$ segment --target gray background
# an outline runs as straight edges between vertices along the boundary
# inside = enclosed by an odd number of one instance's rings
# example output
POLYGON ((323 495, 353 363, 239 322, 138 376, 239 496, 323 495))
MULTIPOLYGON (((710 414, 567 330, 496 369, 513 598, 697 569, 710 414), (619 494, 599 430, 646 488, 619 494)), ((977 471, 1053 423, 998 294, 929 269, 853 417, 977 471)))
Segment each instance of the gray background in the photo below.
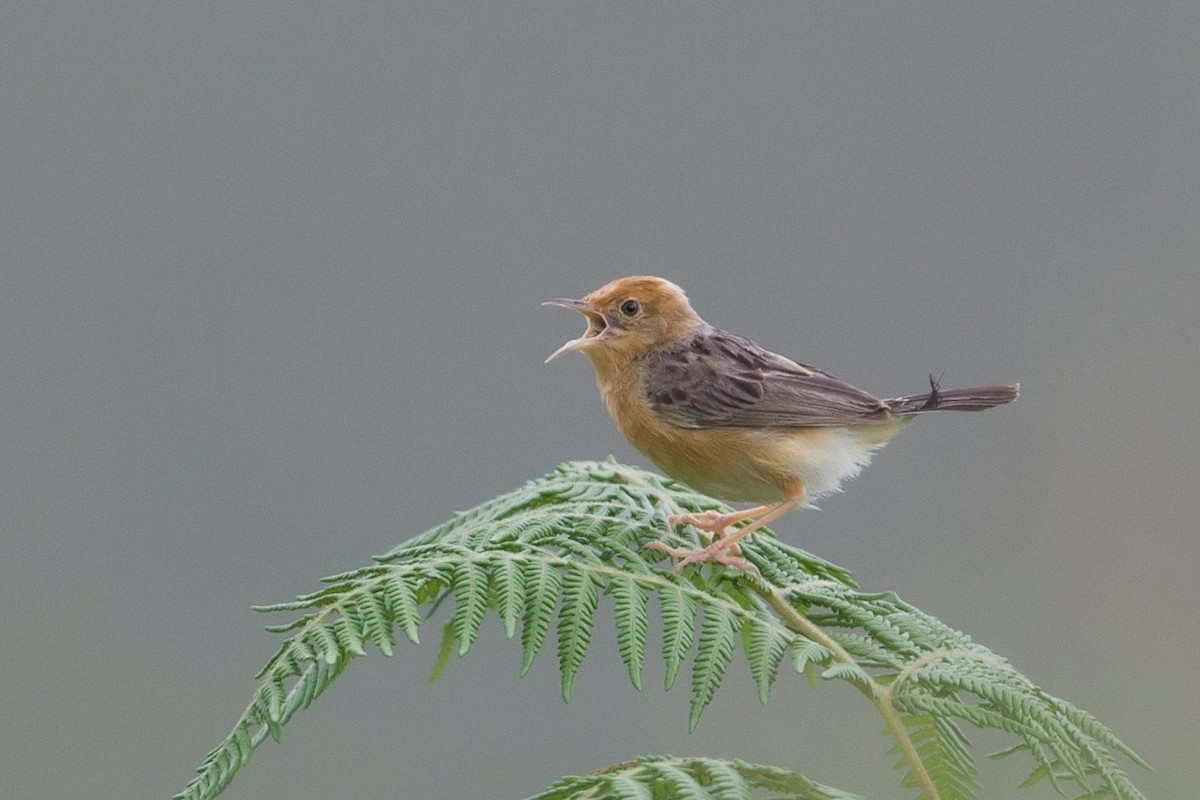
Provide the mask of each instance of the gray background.
MULTIPOLYGON (((1200 6, 1189 4, 790 5, 418 5, 44 3, 0 9, 0 588, 0 772, 4 797, 163 797, 179 789, 244 708, 255 672, 277 645, 250 604, 285 599, 567 459, 616 457, 644 464, 611 427, 583 357, 540 363, 583 322, 539 301, 581 294, 623 273, 658 273, 683 284, 707 319, 883 395, 921 390, 927 371, 945 372, 945 386, 1021 380, 1022 401, 993 413, 921 420, 844 493, 782 522, 781 536, 853 569, 865 588, 889 588, 1005 655, 1034 681, 1094 712, 1158 768, 1133 774, 1150 798, 1188 798, 1200 783, 1198 590, 1200 274, 1200 6)), ((765 709, 739 663, 693 736, 686 735, 687 682, 664 694, 656 662, 640 695, 630 688, 605 622, 564 706, 552 651, 518 682, 519 650, 491 619, 477 649, 428 686, 436 642, 362 660, 237 778, 229 798, 358 796, 524 797, 557 778, 643 753, 723 754, 787 766, 876 798, 901 796, 878 718, 850 689, 783 677, 765 709)), ((1011 797, 1029 762, 985 766, 989 797, 1011 797)), ((976 735, 984 752, 1008 740, 976 735)))

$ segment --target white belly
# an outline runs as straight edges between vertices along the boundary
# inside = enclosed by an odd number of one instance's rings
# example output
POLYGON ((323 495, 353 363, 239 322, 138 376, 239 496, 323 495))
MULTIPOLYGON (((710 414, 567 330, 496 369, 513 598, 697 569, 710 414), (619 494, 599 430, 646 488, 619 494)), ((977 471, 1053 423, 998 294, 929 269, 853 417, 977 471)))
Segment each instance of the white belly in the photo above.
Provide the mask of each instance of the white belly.
POLYGON ((886 443, 886 439, 874 443, 854 429, 834 428, 829 430, 830 438, 828 446, 817 448, 810 447, 798 448, 794 456, 794 469, 804 482, 809 500, 813 500, 841 490, 841 482, 856 477, 870 462, 873 453, 886 443))

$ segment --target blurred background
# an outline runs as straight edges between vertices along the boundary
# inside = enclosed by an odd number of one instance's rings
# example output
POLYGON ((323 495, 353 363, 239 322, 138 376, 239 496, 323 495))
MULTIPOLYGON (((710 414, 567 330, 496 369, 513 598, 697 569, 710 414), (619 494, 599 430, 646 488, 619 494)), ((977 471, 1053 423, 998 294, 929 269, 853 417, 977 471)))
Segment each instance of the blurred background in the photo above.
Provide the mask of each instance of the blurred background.
MULTIPOLYGON (((889 589, 1005 656, 1036 683, 1094 713, 1157 768, 1151 774, 1124 763, 1149 798, 1189 798, 1200 784, 1199 589, 1200 396, 1200 6, 1189 4, 798 5, 402 4, 42 3, 0 9, 0 673, 0 765, 6 797, 165 797, 179 790, 247 704, 256 671, 279 644, 250 604, 283 600, 565 460, 607 457, 646 465, 610 425, 583 357, 541 362, 584 324, 541 300, 582 294, 621 274, 656 273, 682 284, 706 319, 883 396, 914 392, 944 370, 944 386, 1021 381, 1021 401, 990 413, 926 418, 900 436, 846 492, 781 522, 780 536, 852 569, 865 589, 889 589)), ((239 774, 226 797, 528 796, 556 779, 645 753, 733 756, 788 767, 873 798, 903 797, 879 720, 851 689, 781 676, 765 709, 738 661, 694 735, 686 734, 687 681, 664 693, 661 662, 651 662, 641 694, 630 688, 606 614, 565 706, 551 650, 519 681, 520 649, 491 618, 477 647, 430 686, 438 626, 389 661, 372 651, 239 774)), ((986 797, 1052 797, 1015 788, 1032 763, 983 764, 986 797)), ((970 731, 983 754, 1009 742, 970 731)))

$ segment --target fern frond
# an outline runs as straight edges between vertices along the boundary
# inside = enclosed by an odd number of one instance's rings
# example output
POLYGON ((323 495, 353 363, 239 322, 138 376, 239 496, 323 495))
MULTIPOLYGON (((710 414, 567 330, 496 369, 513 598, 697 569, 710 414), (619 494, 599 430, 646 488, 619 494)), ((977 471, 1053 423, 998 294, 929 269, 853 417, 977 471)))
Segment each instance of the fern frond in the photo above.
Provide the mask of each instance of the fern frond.
MULTIPOLYGON (((940 800, 974 800, 981 787, 976 779, 977 767, 970 753, 970 743, 951 718, 920 715, 905 718, 904 722, 924 766, 940 793, 940 800)), ((917 776, 909 769, 906 761, 901 757, 896 767, 907 770, 901 785, 918 789, 917 776)), ((898 752, 898 748, 893 748, 892 753, 898 752)))
POLYGON ((614 599, 614 613, 619 653, 628 670, 631 681, 636 689, 641 690, 641 670, 644 663, 647 628, 647 603, 649 592, 634 575, 627 574, 617 574, 608 586, 614 599))
POLYGON ((574 676, 583 659, 590 641, 595 612, 599 598, 598 579, 592 572, 582 569, 569 569, 563 581, 563 601, 559 618, 558 633, 559 645, 558 650, 560 670, 562 678, 562 694, 564 701, 569 701, 570 691, 574 676))
POLYGON ((695 605, 692 595, 681 586, 673 583, 668 583, 659 587, 658 595, 660 600, 663 625, 663 654, 666 666, 665 688, 669 690, 673 685, 680 665, 692 645, 694 631, 695 605))
MULTIPOLYGON (((1142 797, 1113 759, 1112 751, 1123 753, 1141 766, 1145 763, 1093 716, 1039 689, 1004 660, 979 646, 967 643, 964 636, 962 650, 934 650, 908 664, 888 689, 894 705, 907 714, 927 714, 944 721, 956 717, 981 727, 995 728, 1019 734, 1038 764, 1027 785, 1047 776, 1061 792, 1065 791, 1058 781, 1071 781, 1087 795, 1135 798, 1142 797)), ((966 746, 958 748, 960 756, 968 756, 966 746)))
POLYGON ((743 622, 733 609, 724 604, 709 604, 705 608, 693 671, 691 708, 689 718, 689 731, 694 730, 704 709, 709 704, 727 669, 732 658, 735 635, 743 622))
MULTIPOLYGON (((278 740, 287 721, 321 694, 349 663, 373 647, 390 656, 398 644, 397 628, 415 645, 423 622, 451 600, 454 607, 444 628, 445 658, 470 651, 490 610, 512 638, 521 619, 521 675, 531 667, 554 620, 564 699, 588 650, 601 594, 612 594, 619 653, 636 688, 644 665, 650 596, 659 599, 667 689, 673 686, 679 667, 690 660, 692 668, 689 728, 694 728, 728 670, 739 634, 760 698, 765 699, 789 647, 794 667, 811 681, 838 680, 853 684, 879 708, 910 772, 905 780, 943 798, 971 798, 977 788, 970 748, 954 720, 1008 732, 1020 741, 1010 752, 1029 753, 1034 763, 1030 778, 1122 800, 1142 798, 1117 763, 1117 755, 1144 763, 1095 718, 1036 687, 994 653, 889 593, 862 592, 843 569, 757 532, 741 542, 744 556, 760 569, 765 583, 711 564, 675 572, 659 552, 643 549, 651 540, 696 547, 695 530, 672 531, 665 520, 672 514, 725 508, 716 502, 654 475, 609 461, 569 463, 543 478, 463 513, 377 558, 373 564, 326 578, 320 590, 260 610, 297 613, 298 619, 271 628, 291 635, 260 671, 254 696, 224 741, 210 753, 180 798, 199 800, 215 797, 268 736, 278 740)), ((619 796, 640 796, 641 787, 666 787, 676 795, 736 796, 739 777, 760 788, 766 772, 746 772, 747 766, 689 770, 674 761, 613 776, 619 796)))
POLYGON ((458 655, 465 655, 477 637, 481 623, 489 604, 489 571, 487 565, 470 560, 465 560, 453 565, 452 579, 455 602, 455 612, 451 622, 458 645, 458 655))
POLYGON ((793 666, 796 672, 805 675, 811 685, 816 688, 819 678, 816 667, 827 665, 835 656, 832 651, 804 636, 795 638, 793 645, 793 666))
POLYGON ((646 764, 648 771, 652 773, 651 781, 666 786, 667 796, 684 800, 708 800, 712 796, 691 770, 682 768, 669 758, 646 764))
POLYGON ((650 800, 657 797, 684 798, 688 800, 747 800, 765 795, 777 800, 863 800, 861 798, 815 782, 802 775, 777 768, 743 762, 701 758, 680 758, 672 756, 646 756, 582 776, 563 778, 540 794, 532 796, 527 800, 591 800, 598 797, 607 800, 650 800))
POLYGON ((768 701, 770 686, 775 681, 783 655, 795 637, 792 633, 774 626, 760 624, 756 621, 751 621, 743 629, 743 646, 749 662, 752 676, 758 686, 760 703, 766 705, 768 701))
POLYGON ((539 559, 531 559, 524 562, 522 569, 523 579, 527 587, 526 601, 522 634, 523 659, 520 671, 522 676, 528 672, 549 629, 550 619, 557 604, 561 587, 561 577, 556 564, 539 559))
POLYGON ((401 579, 395 575, 389 574, 382 578, 384 608, 387 616, 395 622, 413 644, 419 644, 418 630, 420 619, 417 596, 417 589, 411 582, 401 579))
POLYGON ((509 559, 500 561, 495 568, 493 579, 494 596, 492 602, 504 623, 507 638, 512 639, 515 633, 516 625, 525 604, 525 581, 520 562, 509 559))
POLYGON ((391 657, 394 653, 395 643, 394 631, 396 622, 388 614, 386 595, 383 591, 364 594, 364 602, 357 607, 357 613, 363 632, 385 656, 391 657))

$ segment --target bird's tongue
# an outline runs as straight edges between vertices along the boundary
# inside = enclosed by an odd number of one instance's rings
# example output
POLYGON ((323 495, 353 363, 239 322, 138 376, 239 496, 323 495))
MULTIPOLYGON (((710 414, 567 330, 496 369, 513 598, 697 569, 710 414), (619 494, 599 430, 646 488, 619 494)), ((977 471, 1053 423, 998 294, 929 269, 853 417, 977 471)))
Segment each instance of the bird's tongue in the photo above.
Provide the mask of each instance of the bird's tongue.
POLYGON ((568 307, 581 313, 587 318, 588 327, 582 336, 568 341, 549 356, 544 363, 548 363, 566 353, 579 349, 592 340, 598 338, 608 330, 608 323, 603 315, 585 308, 581 308, 577 301, 560 301, 551 301, 547 304, 568 307))
POLYGON ((570 340, 556 350, 546 359, 544 363, 548 363, 556 359, 562 355, 577 349, 588 340, 589 336, 585 335, 586 336, 570 340))

